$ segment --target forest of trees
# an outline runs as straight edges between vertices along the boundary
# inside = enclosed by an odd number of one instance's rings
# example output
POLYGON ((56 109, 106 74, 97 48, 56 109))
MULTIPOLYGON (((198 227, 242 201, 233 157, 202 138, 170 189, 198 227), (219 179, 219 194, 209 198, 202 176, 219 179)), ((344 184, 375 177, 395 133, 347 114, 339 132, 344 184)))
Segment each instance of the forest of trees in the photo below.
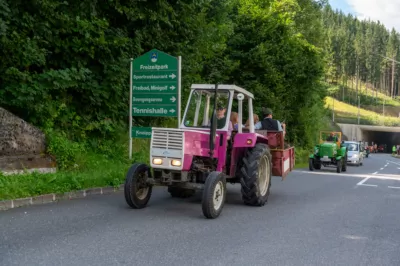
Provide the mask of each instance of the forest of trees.
POLYGON ((328 4, 323 10, 324 34, 327 70, 325 74, 326 80, 332 83, 336 83, 353 87, 358 91, 361 87, 361 82, 367 84, 364 89, 383 93, 394 98, 399 95, 398 89, 400 73, 400 34, 394 29, 388 30, 383 24, 378 21, 365 20, 361 21, 351 14, 345 14, 340 11, 334 11, 328 4))
MULTIPOLYGON (((288 135, 291 141, 300 145, 313 143, 313 133, 318 130, 318 122, 322 117, 324 92, 321 83, 324 71, 322 45, 322 8, 325 1, 303 0, 182 0, 138 1, 130 0, 110 1, 72 0, 65 1, 53 0, 0 0, 0 105, 41 128, 50 127, 64 132, 76 140, 93 136, 111 138, 117 130, 127 130, 129 108, 129 58, 134 58, 153 48, 175 55, 182 55, 183 91, 185 99, 191 83, 235 83, 256 94, 255 111, 259 112, 262 106, 272 107, 275 117, 285 120, 290 128, 288 135)), ((134 124, 162 124, 167 119, 135 119, 134 124)))
MULTIPOLYGON (((0 0, 0 105, 24 119, 42 128, 52 128, 77 141, 98 138, 112 139, 117 131, 127 131, 129 109, 129 61, 154 48, 176 56, 181 55, 183 62, 183 105, 191 83, 234 83, 247 89, 255 94, 255 111, 259 113, 263 105, 272 108, 276 118, 287 121, 288 129, 288 140, 297 145, 307 146, 312 144, 325 116, 323 100, 326 94, 326 82, 344 84, 353 79, 369 83, 371 88, 397 96, 397 90, 392 90, 392 81, 397 89, 400 66, 395 65, 393 77, 392 62, 385 57, 400 61, 399 36, 393 29, 390 33, 380 22, 360 21, 352 16, 333 11, 326 0, 170 0, 148 1, 122 0, 109 1, 71 0, 66 1, 52 0, 0 0)), ((151 119, 141 118, 134 121, 135 125, 168 125, 168 119, 151 119)))

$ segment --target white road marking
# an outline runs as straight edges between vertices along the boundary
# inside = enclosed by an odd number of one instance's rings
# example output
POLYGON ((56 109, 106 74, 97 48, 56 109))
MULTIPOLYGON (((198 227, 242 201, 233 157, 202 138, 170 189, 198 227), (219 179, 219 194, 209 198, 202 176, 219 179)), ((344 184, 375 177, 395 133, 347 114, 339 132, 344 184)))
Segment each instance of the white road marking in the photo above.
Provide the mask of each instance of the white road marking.
POLYGON ((363 240, 368 238, 366 237, 360 236, 350 235, 344 235, 343 237, 348 239, 357 240, 363 240))
POLYGON ((380 170, 383 170, 385 168, 380 168, 380 170))
MULTIPOLYGON (((336 176, 350 177, 363 178, 354 188, 358 186, 378 187, 378 185, 369 184, 365 184, 366 181, 370 179, 387 180, 391 180, 400 181, 400 175, 388 174, 378 174, 378 172, 374 172, 374 173, 369 175, 361 174, 351 174, 343 173, 323 172, 305 171, 297 170, 292 171, 296 173, 309 174, 322 175, 329 176, 333 176, 338 177, 336 176)), ((389 188, 396 189, 400 189, 400 187, 390 186, 387 187, 389 188)))
POLYGON ((377 187, 377 185, 363 184, 369 179, 371 178, 369 177, 367 177, 361 181, 358 183, 357 182, 357 186, 364 186, 377 187))
POLYGON ((298 173, 313 174, 317 175, 334 176, 352 177, 356 177, 365 179, 366 177, 374 179, 391 180, 395 180, 400 181, 400 175, 396 175, 384 174, 386 175, 378 174, 369 174, 371 175, 365 174, 354 174, 340 173, 324 172, 304 171, 299 170, 295 170, 291 172, 294 173, 298 173))
POLYGON ((395 164, 400 165, 400 163, 398 163, 391 161, 387 160, 387 162, 395 164))

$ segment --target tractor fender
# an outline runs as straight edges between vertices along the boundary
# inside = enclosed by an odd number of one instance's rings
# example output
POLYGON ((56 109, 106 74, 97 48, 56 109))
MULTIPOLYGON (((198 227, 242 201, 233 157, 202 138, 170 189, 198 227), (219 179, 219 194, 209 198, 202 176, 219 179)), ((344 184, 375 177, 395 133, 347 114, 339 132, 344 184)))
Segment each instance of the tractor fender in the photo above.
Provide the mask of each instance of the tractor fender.
POLYGON ((310 156, 309 154, 309 159, 314 159, 314 156, 316 155, 312 154, 310 156))
POLYGON ((336 159, 336 161, 340 161, 343 157, 344 156, 337 156, 336 159))
POLYGON ((253 133, 244 133, 240 134, 237 134, 234 138, 234 142, 233 147, 236 148, 241 148, 245 147, 246 148, 251 148, 255 147, 256 143, 263 143, 268 144, 267 139, 258 137, 257 134, 253 133))
POLYGON ((347 148, 345 147, 341 147, 340 150, 340 154, 341 156, 345 156, 347 152, 347 148))

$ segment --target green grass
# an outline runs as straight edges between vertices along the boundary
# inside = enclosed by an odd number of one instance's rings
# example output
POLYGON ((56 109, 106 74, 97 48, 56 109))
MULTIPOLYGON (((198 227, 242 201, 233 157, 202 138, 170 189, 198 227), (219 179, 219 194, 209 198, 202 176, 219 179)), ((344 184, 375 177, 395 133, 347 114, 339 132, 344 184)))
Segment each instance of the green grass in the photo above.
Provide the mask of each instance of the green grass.
POLYGON ((118 186, 123 182, 126 172, 130 165, 128 160, 123 161, 119 160, 109 160, 98 154, 86 154, 86 163, 82 169, 60 171, 56 173, 38 174, 40 173, 30 173, 14 175, 0 175, 0 200, 21 198, 51 193, 61 193, 75 190, 79 190, 93 187, 112 186, 118 186))
MULTIPOLYGON (((30 173, 14 175, 6 175, 0 174, 0 200, 21 198, 53 193, 61 193, 95 187, 113 186, 117 187, 124 182, 127 171, 133 162, 139 162, 148 163, 149 145, 149 140, 135 139, 133 142, 133 152, 132 160, 129 160, 128 153, 128 140, 122 137, 120 143, 115 143, 103 145, 96 143, 101 148, 92 149, 88 148, 79 150, 79 154, 73 154, 74 161, 69 163, 69 168, 59 170, 55 173, 40 174, 38 173, 30 173)), ((68 141, 65 141, 57 147, 64 148, 58 150, 64 154, 70 154, 71 150, 66 150, 68 141)), ((60 156, 60 158, 65 158, 65 156, 60 156)))
MULTIPOLYGON (((336 117, 339 122, 350 123, 357 123, 358 108, 354 106, 335 99, 331 97, 325 97, 325 106, 331 110, 333 109, 336 117)), ((375 112, 361 108, 360 109, 360 116, 361 124, 375 125, 396 126, 400 126, 400 118, 383 116, 375 112)))

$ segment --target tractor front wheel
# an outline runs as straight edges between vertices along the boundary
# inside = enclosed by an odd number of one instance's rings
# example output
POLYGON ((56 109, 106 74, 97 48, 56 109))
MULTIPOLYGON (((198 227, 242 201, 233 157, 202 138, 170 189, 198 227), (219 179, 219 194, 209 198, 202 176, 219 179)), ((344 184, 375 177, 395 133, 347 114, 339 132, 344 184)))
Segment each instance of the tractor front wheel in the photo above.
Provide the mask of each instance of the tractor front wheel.
POLYGON ((149 167, 144 164, 136 163, 131 166, 127 174, 124 189, 125 199, 127 203, 131 208, 138 209, 144 208, 147 204, 150 199, 152 192, 152 186, 147 183, 147 178, 150 173, 149 167))
POLYGON ((342 166, 342 170, 341 168, 342 172, 348 171, 347 170, 347 155, 344 159, 343 157, 342 166))
POLYGON ((342 160, 338 160, 340 161, 337 161, 337 173, 341 173, 342 169, 342 160))
POLYGON ((314 159, 310 158, 309 161, 309 170, 312 171, 314 170, 314 159))
POLYGON ((222 173, 213 171, 209 174, 204 185, 204 188, 202 198, 202 208, 203 214, 206 218, 210 219, 214 219, 218 217, 221 213, 226 199, 226 181, 225 177, 222 173))
POLYGON ((258 143, 254 148, 248 151, 245 158, 243 158, 243 165, 241 170, 242 174, 240 179, 241 187, 242 200, 246 205, 257 206, 263 206, 267 202, 270 192, 272 172, 271 159, 271 154, 268 146, 264 144, 258 143))
POLYGON ((322 165, 321 166, 321 162, 319 161, 315 161, 315 158, 314 160, 314 167, 316 170, 320 170, 322 165))

